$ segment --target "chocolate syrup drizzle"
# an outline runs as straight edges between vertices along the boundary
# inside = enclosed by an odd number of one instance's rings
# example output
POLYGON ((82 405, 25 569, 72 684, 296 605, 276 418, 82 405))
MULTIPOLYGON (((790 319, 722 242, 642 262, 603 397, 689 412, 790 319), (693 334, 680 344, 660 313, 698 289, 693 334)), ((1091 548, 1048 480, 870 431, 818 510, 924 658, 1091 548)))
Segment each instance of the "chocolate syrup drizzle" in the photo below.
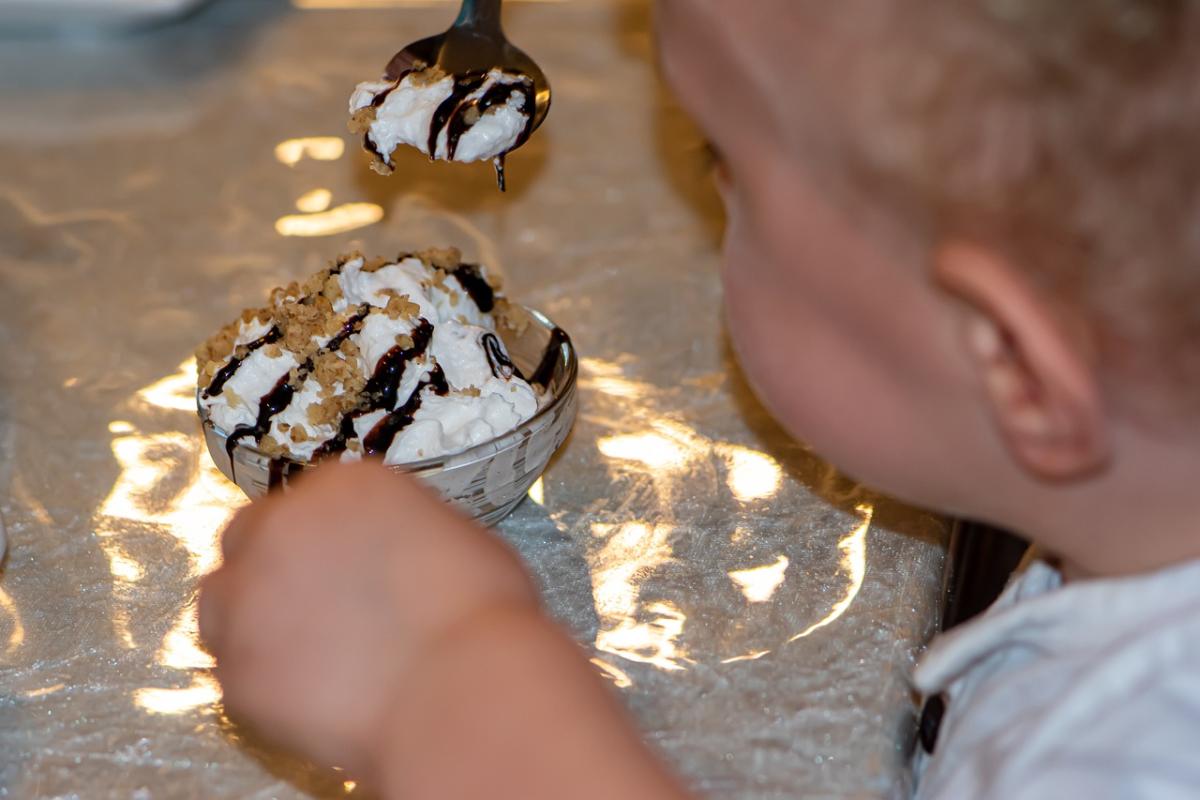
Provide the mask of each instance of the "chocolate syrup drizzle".
POLYGON ((482 313, 489 313, 495 308, 495 295, 494 290, 484 277, 478 265, 463 263, 456 267, 452 273, 482 313))
MULTIPOLYGON (((536 106, 536 99, 532 82, 525 80, 517 84, 509 83, 496 83, 479 97, 470 103, 462 103, 446 122, 448 159, 454 160, 460 138, 476 123, 467 123, 467 112, 472 108, 477 109, 478 114, 474 118, 477 122, 492 108, 506 104, 514 92, 521 94, 524 99, 523 109, 526 115, 526 124, 510 150, 522 145, 530 137, 536 106)), ((498 184, 501 191, 505 191, 504 154, 497 155, 495 162, 498 184)), ((433 134, 433 142, 438 137, 433 134)), ((479 88, 477 84, 471 91, 479 88)))
POLYGON ((453 160, 457 149, 458 137, 451 141, 450 136, 452 131, 457 130, 459 137, 471 126, 464 121, 465 111, 476 104, 463 102, 467 96, 479 89, 487 79, 487 73, 465 73, 455 77, 451 93, 438 107, 431 118, 427 146, 431 158, 435 157, 439 135, 444 128, 447 132, 447 160, 453 160))
POLYGON ((342 452, 346 449, 348 440, 353 438, 357 435, 353 424, 353 421, 362 414, 352 411, 344 415, 340 421, 338 433, 333 437, 329 439, 315 450, 312 459, 314 461, 320 461, 328 457, 342 452))
POLYGON ((551 332, 551 336, 539 365, 527 380, 532 385, 540 385, 545 388, 549 388, 549 383, 553 376, 556 365, 560 359, 562 346, 571 340, 565 331, 556 326, 551 332))
MULTIPOLYGON (((282 487, 288 474, 291 472, 290 465, 282 459, 271 459, 268 465, 268 491, 274 491, 282 487)), ((232 458, 230 463, 232 471, 234 469, 232 458)))
MULTIPOLYGON (((322 354, 337 351, 346 340, 360 329, 362 323, 371 312, 371 307, 369 303, 362 303, 355 314, 349 318, 336 335, 326 342, 324 346, 317 353, 322 354)), ((306 363, 310 372, 312 368, 311 357, 306 363)), ((339 264, 338 268, 339 272, 344 264, 339 264)))
MULTIPOLYGON (((405 77, 414 70, 406 68, 394 81, 392 85, 378 93, 372 100, 370 107, 376 109, 380 108, 389 96, 398 88, 405 77)), ((394 167, 392 161, 379 150, 368 131, 363 134, 363 147, 377 159, 389 167, 394 167)))
MULTIPOLYGON (((258 414, 254 425, 239 425, 227 438, 226 451, 230 458, 231 470, 234 463, 233 455, 237 442, 251 436, 257 444, 270 428, 272 419, 289 405, 294 397, 297 385, 302 384, 314 368, 316 356, 337 351, 350 336, 359 330, 362 322, 370 312, 370 304, 363 304, 343 325, 339 332, 321 347, 314 356, 310 356, 296 371, 296 381, 293 385, 290 372, 282 376, 272 389, 260 399, 258 414)), ((227 379, 236 371, 236 366, 227 379)))
MULTIPOLYGON (((431 118, 426 145, 431 160, 436 158, 438 141, 443 129, 446 133, 446 160, 454 160, 461 137, 468 131, 491 109, 506 104, 514 92, 522 95, 524 102, 525 125, 512 146, 493 159, 500 191, 506 191, 505 155, 523 144, 531 137, 536 111, 536 92, 532 81, 524 75, 519 83, 496 83, 478 97, 468 101, 469 96, 480 89, 487 82, 488 72, 468 72, 455 76, 451 93, 437 108, 431 118)), ((371 108, 379 108, 412 70, 405 70, 393 84, 372 98, 371 108)), ((380 152, 368 131, 364 136, 364 148, 389 167, 393 166, 391 160, 380 152)))
POLYGON ((383 90, 374 97, 369 107, 376 108, 381 107, 391 93, 395 91, 403 80, 413 70, 409 69, 401 73, 400 77, 396 79, 394 83, 389 87, 383 90))
POLYGON ((486 354, 490 368, 494 376, 503 380, 508 380, 515 376, 524 379, 517 367, 508 356, 496 335, 491 333, 486 333, 481 337, 480 342, 486 354))
MULTIPOLYGON (((431 343, 434 327, 423 317, 409 335, 412 340, 412 347, 395 346, 381 357, 365 387, 357 407, 343 415, 336 435, 322 444, 314 453, 313 460, 319 460, 344 451, 350 440, 356 437, 355 420, 380 409, 392 409, 398 399, 399 386, 408 363, 425 355, 431 343)), ((432 388, 436 394, 445 396, 450 390, 442 368, 436 365, 403 406, 390 412, 363 439, 364 452, 369 455, 383 455, 401 430, 411 424, 426 388, 432 388)), ((285 375, 268 394, 260 400, 259 414, 254 425, 239 426, 227 439, 226 446, 232 465, 234 448, 242 438, 253 437, 257 443, 269 431, 272 419, 292 401, 296 389, 285 375)), ((478 265, 462 263, 451 272, 482 313, 492 312, 495 304, 495 292, 484 277, 478 265)), ((486 334, 484 344, 493 373, 499 377, 520 376, 520 372, 504 352, 494 334, 486 334)), ((370 311, 370 306, 365 304, 319 352, 335 351, 352 334, 370 311)), ((309 358, 298 370, 299 383, 313 370, 313 359, 309 358)))
POLYGON ((397 434, 413 423, 417 412, 421 407, 427 387, 440 396, 446 396, 450 390, 442 368, 438 364, 426 377, 430 379, 416 388, 404 405, 392 411, 377 423, 363 439, 364 454, 371 456, 383 456, 390 448, 397 434))
POLYGON ((377 147, 372 139, 369 131, 363 134, 363 147, 377 159, 389 167, 394 167, 389 157, 384 155, 377 147))
POLYGON ((368 405, 367 412, 380 409, 390 409, 396 404, 399 385, 408 362, 424 354, 431 343, 433 332, 433 325, 422 317, 418 324, 409 335, 413 343, 411 347, 405 348, 398 345, 392 348, 380 358, 370 379, 366 385, 364 392, 368 405))
MULTIPOLYGON (((425 354, 432 340, 433 325, 422 317, 409 335, 413 342, 411 347, 395 346, 381 357, 355 408, 343 415, 336 435, 324 443, 314 452, 313 460, 320 460, 345 450, 349 440, 357 436, 353 421, 365 415, 381 409, 390 409, 397 403, 399 386, 407 364, 425 354)), ((398 431, 412 422, 411 417, 420 405, 421 392, 431 384, 440 395, 448 392, 449 388, 440 367, 435 367, 430 374, 430 382, 417 387, 404 406, 382 419, 362 441, 367 454, 379 454, 371 447, 386 442, 381 452, 386 452, 398 431), (411 406, 408 421, 397 414, 411 406)))
MULTIPOLYGON (((362 394, 359 404, 341 418, 336 435, 322 444, 313 454, 314 462, 345 451, 349 441, 357 436, 354 420, 375 411, 391 408, 397 402, 399 386, 408 363, 425 355, 431 343, 434 327, 422 317, 409 335, 412 340, 412 347, 395 346, 380 359, 362 394)), ((257 444, 269 430, 273 419, 291 403, 297 388, 314 368, 314 359, 321 354, 337 351, 346 340, 361 328, 361 324, 371 311, 370 304, 362 304, 334 337, 297 369, 295 385, 290 379, 291 373, 282 376, 273 388, 261 398, 255 424, 238 426, 228 437, 226 447, 232 472, 235 468, 233 455, 237 442, 252 436, 257 444)), ((448 395, 450 388, 441 365, 436 365, 422 379, 406 402, 383 417, 362 439, 364 454, 382 457, 390 448, 398 434, 413 423, 428 389, 440 396, 448 395)), ((452 272, 481 312, 488 313, 495 307, 495 293, 477 265, 461 264, 452 272)), ((562 329, 555 327, 539 365, 526 382, 548 388, 561 352, 561 346, 570 339, 562 329)), ((481 339, 493 375, 502 379, 525 378, 506 352, 495 334, 487 333, 481 339)), ((249 345, 243 358, 234 358, 219 371, 204 393, 205 397, 220 394, 224 385, 235 373, 249 353, 280 339, 283 335, 276 327, 249 345)), ((271 459, 269 489, 282 485, 287 471, 282 459, 271 459)), ((340 271, 345 262, 339 262, 334 272, 340 271)))
MULTIPOLYGON (((519 92, 524 98, 523 108, 526 114, 525 126, 509 150, 497 155, 493 160, 499 191, 506 191, 505 161, 507 153, 525 143, 531 135, 536 107, 536 94, 531 81, 523 80, 520 84, 498 83, 494 85, 471 105, 477 108, 480 119, 490 108, 507 103, 513 92, 519 92)), ((447 139, 449 157, 453 159, 459 139, 472 126, 465 123, 465 111, 452 119, 448 128, 447 139)))
POLYGON ((247 344, 245 353, 241 357, 233 356, 216 374, 208 387, 203 390, 202 397, 205 399, 222 394, 224 385, 231 379, 243 362, 250 354, 264 346, 278 341, 282 336, 282 332, 276 327, 272 327, 265 335, 247 344))

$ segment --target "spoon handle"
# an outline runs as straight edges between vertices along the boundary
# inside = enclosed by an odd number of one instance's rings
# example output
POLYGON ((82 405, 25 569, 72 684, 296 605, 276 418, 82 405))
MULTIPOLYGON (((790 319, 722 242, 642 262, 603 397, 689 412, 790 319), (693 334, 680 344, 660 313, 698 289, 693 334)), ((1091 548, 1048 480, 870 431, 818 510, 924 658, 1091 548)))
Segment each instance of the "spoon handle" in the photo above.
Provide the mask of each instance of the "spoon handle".
POLYGON ((463 27, 472 28, 482 33, 495 34, 501 34, 501 10, 502 0, 463 0, 459 16, 454 23, 455 27, 463 27))

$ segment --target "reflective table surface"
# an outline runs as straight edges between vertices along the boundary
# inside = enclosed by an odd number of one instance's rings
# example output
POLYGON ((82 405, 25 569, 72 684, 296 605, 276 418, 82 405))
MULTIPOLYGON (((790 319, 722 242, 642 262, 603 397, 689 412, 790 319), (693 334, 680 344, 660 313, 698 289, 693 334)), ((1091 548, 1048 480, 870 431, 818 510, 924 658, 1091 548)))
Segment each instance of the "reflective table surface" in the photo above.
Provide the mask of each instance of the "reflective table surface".
POLYGON ((172 26, 108 38, 0 42, 0 504, 10 549, 0 575, 0 797, 247 798, 333 797, 361 793, 348 775, 318 770, 255 741, 223 716, 209 656, 196 644, 195 581, 216 563, 218 530, 244 498, 210 464, 193 410, 194 346, 242 308, 357 243, 372 254, 451 244, 504 272, 511 296, 543 309, 572 333, 582 356, 580 419, 564 450, 499 532, 518 549, 543 586, 547 603, 634 712, 646 736, 699 792, 714 798, 886 797, 904 794, 915 710, 907 676, 940 615, 948 522, 862 490, 785 436, 755 402, 733 363, 721 323, 716 267, 721 212, 707 179, 700 140, 656 78, 645 4, 589 0, 509 4, 507 29, 554 80, 555 106, 543 130, 509 160, 509 192, 500 196, 488 165, 433 165, 410 153, 389 180, 372 174, 345 129, 345 101, 356 80, 374 77, 399 44, 443 28, 455 11, 445 3, 396 0, 223 0, 172 26))

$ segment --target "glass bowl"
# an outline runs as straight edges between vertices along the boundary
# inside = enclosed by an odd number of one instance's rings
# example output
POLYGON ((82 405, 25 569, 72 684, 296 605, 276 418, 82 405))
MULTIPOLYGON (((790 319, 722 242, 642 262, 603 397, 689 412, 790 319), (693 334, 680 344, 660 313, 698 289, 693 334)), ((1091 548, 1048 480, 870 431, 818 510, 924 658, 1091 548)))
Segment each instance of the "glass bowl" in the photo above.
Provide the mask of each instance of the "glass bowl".
MULTIPOLYGON (((456 454, 393 466, 395 470, 418 476, 475 519, 487 525, 500 521, 520 502, 569 433, 577 412, 576 382, 578 371, 577 357, 569 337, 542 313, 525 307, 530 323, 520 335, 507 330, 500 334, 514 362, 531 381, 534 375, 544 377, 546 396, 537 414, 510 432, 456 454)), ((287 486, 289 478, 314 465, 269 455, 239 440, 229 449, 227 432, 215 427, 201 406, 199 411, 208 450, 220 471, 253 499, 287 486)))

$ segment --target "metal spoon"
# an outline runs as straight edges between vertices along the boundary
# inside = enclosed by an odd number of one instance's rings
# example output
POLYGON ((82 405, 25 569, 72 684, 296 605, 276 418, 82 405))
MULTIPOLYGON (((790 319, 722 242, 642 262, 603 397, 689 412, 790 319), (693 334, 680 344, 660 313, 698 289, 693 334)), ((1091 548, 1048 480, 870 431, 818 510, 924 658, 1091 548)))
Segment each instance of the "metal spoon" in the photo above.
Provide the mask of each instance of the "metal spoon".
MULTIPOLYGON (((550 85, 541 69, 528 55, 508 41, 503 32, 501 22, 501 0, 463 0, 458 18, 445 33, 414 42, 397 53, 388 64, 384 74, 388 80, 399 81, 406 72, 436 66, 449 75, 485 73, 493 69, 526 75, 533 81, 535 102, 529 134, 540 126, 548 112, 551 101, 550 85)), ((504 159, 505 153, 496 158, 497 179, 501 191, 505 190, 504 159)))

